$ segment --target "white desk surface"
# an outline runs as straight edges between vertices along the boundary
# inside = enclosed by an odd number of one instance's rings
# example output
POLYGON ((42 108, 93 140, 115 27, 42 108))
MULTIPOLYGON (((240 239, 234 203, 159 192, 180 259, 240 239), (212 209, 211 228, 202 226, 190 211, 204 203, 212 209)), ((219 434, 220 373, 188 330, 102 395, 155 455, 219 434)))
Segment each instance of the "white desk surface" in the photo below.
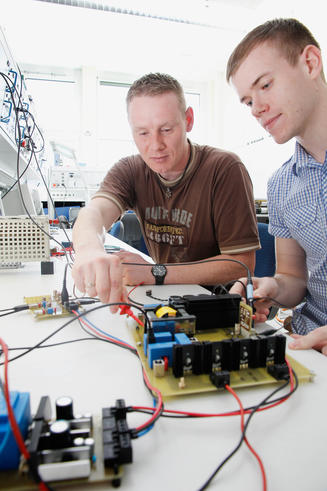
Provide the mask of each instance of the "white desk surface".
MULTIPOLYGON (((100 416, 101 409, 115 404, 116 399, 123 398, 127 405, 152 405, 152 401, 143 383, 139 360, 130 352, 100 341, 82 341, 49 348, 37 349, 8 365, 10 390, 30 392, 32 411, 36 410, 42 395, 50 395, 53 409, 55 399, 63 394, 73 397, 75 413, 91 412, 100 416)), ((316 373, 314 382, 301 385, 288 401, 272 409, 256 414, 249 425, 247 437, 262 459, 266 470, 269 491, 327 491, 326 470, 327 404, 327 358, 311 350, 298 352, 289 351, 291 355, 316 373)), ((199 489, 212 472, 237 444, 240 438, 240 417, 225 417, 224 418, 178 419, 161 418, 147 434, 133 441, 133 463, 124 466, 121 490, 163 491, 191 491, 199 489)), ((56 260, 54 275, 41 275, 39 263, 28 263, 20 270, 0 270, 0 309, 24 303, 22 297, 49 294, 55 289, 61 290, 65 258, 56 260)), ((258 463, 244 444, 223 468, 208 489, 255 491, 263 489, 258 463)), ((11 347, 32 346, 61 326, 66 319, 57 319, 36 322, 27 310, 0 319, 0 337, 11 347)), ((179 397, 166 401, 166 408, 212 413, 238 409, 237 403, 228 392, 179 397)), ((132 343, 127 320, 124 316, 110 314, 109 309, 104 308, 87 316, 94 324, 111 334, 132 343)), ((175 294, 200 293, 202 288, 194 285, 165 285, 151 287, 154 296, 162 298, 175 294)), ((263 399, 274 387, 270 386, 265 388, 243 389, 237 392, 245 406, 254 405, 263 399)), ((45 344, 87 337, 77 322, 73 322, 45 344)), ((127 413, 129 427, 134 427, 148 419, 148 415, 127 413)), ((151 303, 144 293, 149 287, 141 286, 132 293, 133 300, 151 303)), ((68 274, 68 291, 72 294, 72 280, 68 274)), ((20 352, 10 351, 10 357, 20 352)), ((109 489, 105 486, 96 489, 109 489)), ((110 241, 117 244, 117 239, 110 241)))

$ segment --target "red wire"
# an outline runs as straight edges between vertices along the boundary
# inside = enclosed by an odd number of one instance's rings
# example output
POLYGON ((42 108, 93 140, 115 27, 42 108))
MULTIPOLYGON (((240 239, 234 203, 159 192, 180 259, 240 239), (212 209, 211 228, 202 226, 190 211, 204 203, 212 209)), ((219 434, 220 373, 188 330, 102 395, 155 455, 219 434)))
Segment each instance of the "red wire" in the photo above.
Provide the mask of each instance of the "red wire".
MULTIPOLYGON (((107 336, 99 332, 95 329, 81 317, 78 319, 91 331, 95 333, 97 336, 107 340, 109 340, 115 344, 120 345, 122 345, 131 349, 135 350, 135 348, 131 345, 122 341, 118 341, 111 337, 110 336, 110 335, 107 336)), ((75 311, 71 311, 77 316, 80 315, 75 311)))
POLYGON ((5 359, 4 364, 4 393, 7 409, 9 422, 15 439, 20 451, 24 456, 26 460, 29 460, 30 455, 25 444, 18 425, 11 404, 10 399, 10 395, 8 377, 8 347, 0 337, 0 344, 1 344, 5 359))
MULTIPOLYGON (((251 445, 248 440, 246 436, 244 436, 244 440, 246 444, 251 452, 255 457, 257 460, 259 464, 263 480, 263 491, 267 491, 267 482, 265 470, 263 464, 263 463, 260 457, 251 445)), ((241 428, 243 434, 244 428, 244 408, 242 403, 235 391, 228 385, 226 383, 225 387, 234 397, 237 401, 240 407, 241 423, 241 428)))
POLYGON ((135 289, 145 283, 143 281, 133 287, 128 293, 128 296, 130 296, 130 295, 135 289))
POLYGON ((163 401, 161 392, 156 388, 152 386, 147 376, 145 369, 143 367, 143 373, 144 379, 146 384, 149 389, 157 394, 158 398, 158 403, 156 407, 157 408, 150 408, 155 411, 154 412, 151 418, 140 426, 134 429, 137 433, 144 429, 151 425, 161 412, 163 407, 163 401))
MULTIPOLYGON (((170 410, 165 408, 163 411, 165 413, 177 414, 195 417, 214 417, 235 416, 239 416, 241 411, 233 411, 222 413, 203 413, 182 411, 174 410, 170 410)), ((288 394, 283 398, 279 401, 258 409, 256 412, 263 411, 274 407, 284 402, 289 398, 291 394, 288 394)), ((286 357, 285 361, 288 366, 289 370, 290 380, 290 385, 291 391, 293 391, 294 385, 294 378, 291 366, 286 357)), ((132 409, 137 410, 142 410, 153 411, 153 407, 137 406, 133 406, 132 409)), ((250 414, 252 410, 244 410, 244 414, 250 414)))

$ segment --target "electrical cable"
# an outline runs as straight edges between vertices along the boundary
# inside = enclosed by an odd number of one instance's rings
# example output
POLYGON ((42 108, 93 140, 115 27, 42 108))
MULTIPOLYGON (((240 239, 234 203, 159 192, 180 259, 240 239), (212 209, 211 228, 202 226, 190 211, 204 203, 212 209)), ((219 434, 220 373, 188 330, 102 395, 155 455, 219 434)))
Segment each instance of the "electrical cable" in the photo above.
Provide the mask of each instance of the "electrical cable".
MULTIPOLYGON (((145 328, 150 325, 150 322, 147 315, 146 311, 139 307, 125 302, 118 302, 114 303, 101 304, 90 309, 86 312, 81 313, 74 317, 70 319, 61 326, 40 341, 30 349, 26 350, 25 352, 18 355, 8 360, 9 363, 18 359, 26 355, 43 344, 49 339, 76 320, 94 311, 104 308, 112 306, 119 306, 124 305, 136 308, 144 315, 145 321, 145 328)), ((0 365, 3 365, 3 361, 0 365)))
MULTIPOLYGON (((22 104, 21 97, 18 93, 16 87, 11 88, 11 79, 5 74, 0 71, 0 75, 4 80, 10 94, 15 114, 15 132, 17 129, 18 138, 16 138, 17 144, 17 150, 16 167, 17 177, 16 181, 6 194, 17 184, 19 195, 25 211, 27 215, 37 228, 39 229, 52 240, 61 246, 62 244, 45 231, 32 217, 27 208, 23 195, 20 183, 21 178, 28 168, 31 162, 32 156, 34 155, 38 170, 49 195, 50 192, 46 184, 35 154, 34 144, 29 134, 28 136, 31 140, 31 156, 22 174, 19 169, 20 163, 21 141, 22 138, 18 115, 19 111, 23 111, 26 127, 28 130, 28 122, 24 113, 30 112, 22 109, 22 104), (18 100, 20 107, 17 107, 13 91, 18 96, 18 100)), ((68 262, 67 250, 65 251, 66 258, 68 262)), ((64 231, 68 240, 69 239, 65 230, 64 231)), ((22 76, 21 78, 21 88, 22 86, 22 76)), ((31 118, 34 122, 34 117, 31 118)), ((41 133, 37 126, 39 132, 41 133)))
MULTIPOLYGON (((264 468, 263 463, 260 457, 251 445, 248 440, 246 436, 244 436, 244 441, 248 447, 251 452, 257 460, 259 464, 262 476, 263 482, 263 491, 267 491, 267 482, 266 473, 264 468)), ((233 396, 237 401, 240 407, 241 422, 241 426, 242 434, 244 431, 244 410, 243 405, 240 399, 235 391, 227 384, 225 387, 233 396)))
MULTIPOLYGON (((186 418, 203 418, 224 417, 239 416, 241 412, 236 410, 222 413, 203 413, 193 412, 178 410, 170 410, 165 408, 163 412, 162 417, 185 419, 186 418)), ((269 401, 262 405, 257 411, 260 412, 265 410, 270 409, 284 402, 295 392, 298 387, 298 378, 295 372, 291 371, 294 377, 295 383, 293 388, 291 388, 289 393, 278 398, 269 401)), ((150 407, 136 406, 132 406, 129 411, 142 412, 150 414, 154 409, 150 407)), ((253 410, 255 406, 252 406, 244 408, 244 414, 249 414, 253 410)), ((288 380, 281 388, 285 388, 289 384, 288 380)))
MULTIPOLYGON (((130 431, 132 438, 136 438, 145 434, 153 427, 154 423, 158 420, 162 413, 163 409, 163 401, 161 393, 158 389, 152 386, 148 378, 145 370, 142 365, 142 373, 144 382, 146 386, 150 392, 155 397, 158 402, 157 406, 155 407, 152 415, 149 420, 138 427, 130 431)), ((85 318, 80 318, 79 322, 83 324, 94 333, 94 332, 103 339, 108 341, 121 347, 129 349, 131 352, 137 356, 140 362, 141 362, 137 351, 134 347, 123 341, 105 332, 98 328, 87 319, 85 318)), ((73 311, 74 315, 78 315, 78 313, 73 311)))
MULTIPOLYGON (((247 429, 250 422, 253 416, 260 408, 264 404, 269 401, 272 396, 285 387, 285 383, 279 387, 272 392, 267 396, 258 404, 252 409, 248 418, 244 426, 241 438, 239 442, 236 446, 227 456, 216 468, 207 480, 201 487, 198 491, 202 491, 207 488, 210 483, 213 479, 223 467, 230 459, 239 449, 244 441, 247 429)), ((291 387, 292 385, 293 375, 291 375, 292 371, 289 364, 288 364, 290 370, 290 374, 288 379, 286 383, 287 386, 290 380, 291 387)))

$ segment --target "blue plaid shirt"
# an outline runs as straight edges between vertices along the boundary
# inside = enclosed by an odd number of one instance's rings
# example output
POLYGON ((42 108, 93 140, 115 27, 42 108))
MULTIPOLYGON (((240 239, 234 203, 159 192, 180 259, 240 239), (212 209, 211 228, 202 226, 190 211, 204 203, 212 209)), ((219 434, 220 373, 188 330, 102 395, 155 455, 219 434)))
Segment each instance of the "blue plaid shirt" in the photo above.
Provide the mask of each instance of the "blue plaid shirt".
POLYGON ((283 238, 294 238, 306 252, 306 263, 309 274, 305 302, 295 308, 292 323, 293 331, 303 335, 318 327, 327 324, 327 172, 327 152, 324 164, 318 163, 297 141, 294 154, 291 159, 275 172, 268 182, 269 230, 272 235, 283 238))

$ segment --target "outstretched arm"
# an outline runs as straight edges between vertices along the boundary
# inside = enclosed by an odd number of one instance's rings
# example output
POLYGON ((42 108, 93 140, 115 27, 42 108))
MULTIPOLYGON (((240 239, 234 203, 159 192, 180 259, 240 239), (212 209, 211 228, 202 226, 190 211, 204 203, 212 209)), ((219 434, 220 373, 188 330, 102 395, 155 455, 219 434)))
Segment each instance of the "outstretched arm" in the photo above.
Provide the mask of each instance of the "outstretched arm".
MULTIPOLYGON (((120 212, 117 206, 109 200, 104 198, 98 198, 91 201, 85 208, 81 209, 73 229, 73 244, 76 255, 72 271, 72 276, 79 291, 86 292, 91 296, 99 296, 100 300, 104 303, 121 301, 124 294, 122 279, 122 267, 119 258, 113 255, 106 254, 103 243, 103 229, 108 230, 113 222, 118 218, 120 212)), ((112 307, 112 312, 116 312, 119 307, 112 307)))
MULTIPOLYGON (((165 278, 165 284, 188 284, 215 285, 220 283, 224 284, 238 277, 242 274, 246 273, 246 269, 240 264, 233 261, 239 261, 245 264, 253 274, 255 262, 255 252, 251 251, 243 254, 227 255, 225 254, 213 257, 197 262, 182 264, 171 264, 167 266, 167 274, 165 278)), ((151 272, 152 263, 148 267, 142 266, 133 266, 123 263, 134 262, 147 263, 141 257, 131 253, 125 252, 121 252, 117 254, 120 258, 123 266, 124 283, 130 285, 135 285, 142 282, 145 284, 154 284, 154 278, 151 272)))

